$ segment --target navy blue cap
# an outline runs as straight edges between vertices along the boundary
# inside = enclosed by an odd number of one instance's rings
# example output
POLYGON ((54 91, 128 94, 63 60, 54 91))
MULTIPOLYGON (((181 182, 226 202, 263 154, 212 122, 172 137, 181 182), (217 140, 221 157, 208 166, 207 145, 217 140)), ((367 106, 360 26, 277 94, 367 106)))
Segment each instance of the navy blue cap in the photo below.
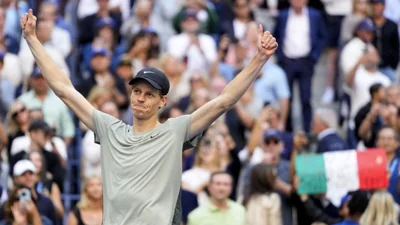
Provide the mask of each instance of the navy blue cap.
POLYGON ((356 30, 363 30, 371 32, 373 32, 375 29, 374 25, 371 19, 367 18, 359 22, 356 28, 356 30))
POLYGON ((343 197, 342 197, 339 207, 340 210, 344 205, 346 203, 349 201, 351 196, 348 194, 347 194, 343 197))
POLYGON ((91 58, 93 58, 95 56, 100 55, 104 56, 108 56, 108 53, 106 49, 102 48, 94 48, 93 50, 92 48, 91 54, 91 58))
POLYGON ((4 52, 0 51, 0 60, 4 60, 5 55, 4 52))
POLYGON ((115 22, 112 18, 108 17, 107 18, 103 18, 98 21, 97 20, 96 27, 98 29, 105 26, 111 26, 109 27, 114 28, 115 26, 115 22))
POLYGON ((279 141, 283 140, 282 139, 282 136, 280 131, 275 129, 268 129, 264 134, 264 141, 266 140, 275 139, 279 141))
POLYGON ((190 17, 195 18, 193 19, 198 20, 197 17, 197 12, 193 10, 189 9, 187 9, 183 14, 183 19, 185 20, 190 17))
POLYGON ((31 74, 32 79, 33 78, 37 78, 42 76, 42 73, 40 69, 38 68, 40 67, 35 66, 31 74))
POLYGON ((146 81, 153 87, 158 90, 160 90, 162 95, 167 95, 169 91, 170 87, 170 84, 168 79, 164 73, 159 70, 155 68, 145 68, 141 70, 136 74, 136 75, 129 83, 129 85, 132 85, 141 80, 145 80, 146 81))
POLYGON ((385 4, 385 0, 370 0, 371 5, 372 4, 375 4, 380 3, 385 4))

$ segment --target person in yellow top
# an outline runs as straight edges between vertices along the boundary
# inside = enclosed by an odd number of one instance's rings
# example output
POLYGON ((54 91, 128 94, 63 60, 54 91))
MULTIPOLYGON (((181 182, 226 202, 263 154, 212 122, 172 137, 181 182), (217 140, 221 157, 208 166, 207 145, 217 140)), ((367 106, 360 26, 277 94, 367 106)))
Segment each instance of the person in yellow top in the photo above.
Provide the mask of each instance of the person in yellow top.
POLYGON ((188 217, 188 225, 246 225, 246 212, 244 207, 240 204, 233 201, 229 199, 232 189, 232 179, 231 175, 225 172, 216 172, 211 175, 210 180, 208 187, 210 194, 210 201, 199 207, 190 213, 188 217))

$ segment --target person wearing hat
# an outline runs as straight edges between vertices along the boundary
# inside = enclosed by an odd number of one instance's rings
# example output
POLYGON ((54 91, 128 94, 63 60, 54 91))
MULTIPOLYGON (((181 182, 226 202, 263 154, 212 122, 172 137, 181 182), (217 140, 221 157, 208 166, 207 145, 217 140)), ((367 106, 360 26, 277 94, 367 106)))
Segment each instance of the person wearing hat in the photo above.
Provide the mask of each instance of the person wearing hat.
POLYGON ((61 157, 57 150, 56 146, 52 143, 53 151, 47 150, 45 146, 48 142, 49 137, 52 130, 49 126, 45 121, 41 119, 36 120, 32 121, 28 129, 31 142, 29 147, 23 151, 21 151, 11 156, 9 160, 10 166, 10 174, 13 174, 13 169, 15 164, 20 160, 28 157, 29 152, 34 151, 38 151, 42 152, 46 162, 46 167, 49 172, 53 175, 55 181, 61 190, 63 190, 63 184, 65 177, 65 170, 62 165, 61 161, 61 157))
MULTIPOLYGON (((55 208, 51 200, 47 197, 37 192, 35 188, 35 177, 36 169, 34 165, 31 161, 26 159, 22 159, 15 164, 13 168, 13 178, 14 186, 17 187, 25 188, 29 189, 32 199, 36 206, 41 217, 46 217, 45 221, 46 220, 50 220, 52 223, 54 225, 60 224, 57 218, 55 208)), ((0 222, 4 219, 6 213, 4 208, 7 203, 6 203, 1 206, 0 211, 0 222)))
POLYGON ((101 144, 101 155, 103 186, 103 225, 116 224, 141 224, 146 225, 161 224, 180 224, 180 201, 179 194, 181 182, 182 166, 182 152, 184 144, 189 143, 195 146, 201 133, 238 101, 255 79, 265 63, 274 53, 278 46, 274 37, 268 32, 264 32, 260 24, 258 32, 258 51, 247 66, 235 79, 226 86, 223 93, 191 114, 169 119, 161 124, 158 120, 158 113, 160 109, 166 106, 170 84, 164 73, 154 68, 145 68, 139 71, 129 83, 132 87, 130 101, 133 114, 133 126, 127 124, 94 108, 80 93, 76 91, 68 78, 47 55, 35 34, 35 28, 36 18, 30 9, 21 19, 21 25, 24 37, 27 41, 46 80, 55 93, 65 102, 85 125, 95 133, 97 143, 101 144))
POLYGON ((385 4, 385 0, 371 0, 372 12, 372 19, 376 28, 374 32, 375 32, 373 43, 377 49, 381 58, 381 61, 379 65, 379 70, 393 81, 397 80, 396 74, 396 70, 399 63, 400 57, 400 42, 398 34, 398 27, 396 23, 388 19, 384 16, 385 4))

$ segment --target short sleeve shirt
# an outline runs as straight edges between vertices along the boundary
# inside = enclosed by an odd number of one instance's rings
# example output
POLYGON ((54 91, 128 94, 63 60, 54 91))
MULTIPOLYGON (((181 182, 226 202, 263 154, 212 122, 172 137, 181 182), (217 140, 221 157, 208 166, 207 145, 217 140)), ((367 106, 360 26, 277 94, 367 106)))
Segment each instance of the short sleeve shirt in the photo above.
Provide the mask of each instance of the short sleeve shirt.
POLYGON ((166 122, 148 131, 140 133, 134 133, 131 126, 105 113, 95 110, 93 114, 94 130, 96 141, 100 143, 101 149, 101 161, 103 184, 103 225, 123 225, 127 224, 144 225, 168 225, 172 223, 180 189, 182 169, 182 149, 185 142, 189 141, 190 115, 186 115, 176 118, 171 118, 166 122))

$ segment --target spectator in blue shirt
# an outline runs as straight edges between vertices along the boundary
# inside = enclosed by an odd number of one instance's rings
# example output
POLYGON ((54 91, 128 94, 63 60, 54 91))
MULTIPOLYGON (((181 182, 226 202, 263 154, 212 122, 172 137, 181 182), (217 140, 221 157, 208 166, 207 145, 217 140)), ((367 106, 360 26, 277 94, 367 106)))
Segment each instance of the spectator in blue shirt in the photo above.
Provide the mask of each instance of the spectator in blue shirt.
POLYGON ((336 112, 332 110, 327 108, 321 108, 316 110, 312 123, 312 130, 315 135, 317 135, 317 153, 321 153, 333 151, 346 150, 347 148, 345 141, 338 134, 336 129, 337 125, 337 117, 336 112))
POLYGON ((349 214, 345 219, 345 220, 340 223, 334 224, 337 225, 359 225, 359 221, 362 215, 366 209, 368 205, 369 201, 369 195, 367 192, 363 191, 356 191, 349 197, 350 199, 348 203, 348 206, 349 214))

